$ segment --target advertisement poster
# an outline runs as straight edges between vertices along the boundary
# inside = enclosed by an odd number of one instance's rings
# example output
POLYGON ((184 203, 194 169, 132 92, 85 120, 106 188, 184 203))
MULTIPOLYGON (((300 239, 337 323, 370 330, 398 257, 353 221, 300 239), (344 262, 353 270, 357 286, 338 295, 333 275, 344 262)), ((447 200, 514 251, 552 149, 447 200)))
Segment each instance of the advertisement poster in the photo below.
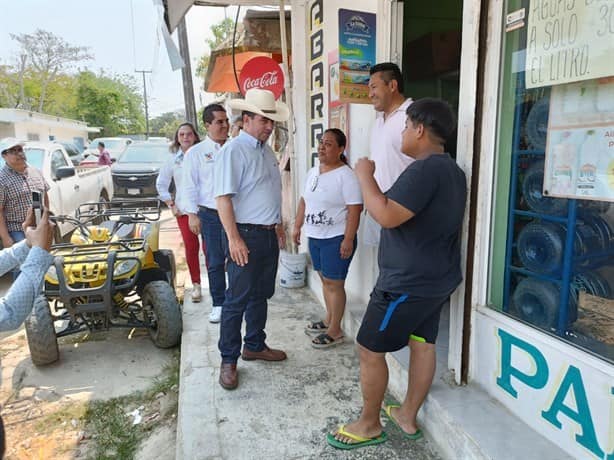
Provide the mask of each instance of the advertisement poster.
POLYGON ((548 196, 587 199, 607 201, 614 201, 614 77, 609 77, 577 83, 553 86, 551 94, 546 151, 546 158, 543 193, 548 196))
POLYGON ((339 94, 341 102, 370 104, 368 96, 369 68, 375 64, 376 52, 376 14, 343 9, 339 9, 339 79, 340 85, 339 94))
POLYGON ((583 1, 547 2, 543 0, 531 0, 528 10, 526 73, 526 88, 533 88, 587 80, 614 75, 614 2, 587 0, 583 1))
POLYGON ((337 128, 343 131, 347 138, 346 155, 349 159, 349 108, 347 103, 342 103, 340 99, 340 86, 339 71, 338 50, 334 50, 328 53, 329 85, 328 124, 328 128, 337 128))
POLYGON ((338 50, 333 50, 328 53, 328 59, 329 79, 328 84, 329 92, 329 108, 337 106, 341 104, 340 95, 340 77, 339 73, 338 50))

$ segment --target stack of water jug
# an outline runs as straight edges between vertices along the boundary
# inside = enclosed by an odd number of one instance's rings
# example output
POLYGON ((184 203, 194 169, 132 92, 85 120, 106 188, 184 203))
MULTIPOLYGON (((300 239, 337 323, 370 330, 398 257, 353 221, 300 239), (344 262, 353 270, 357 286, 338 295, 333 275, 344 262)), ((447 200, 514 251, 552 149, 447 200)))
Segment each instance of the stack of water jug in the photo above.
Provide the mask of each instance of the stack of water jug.
MULTIPOLYGON (((614 233, 608 219, 609 203, 584 200, 579 200, 573 240, 573 257, 571 261, 571 279, 568 305, 564 306, 560 305, 561 284, 543 278, 562 279, 566 234, 566 224, 540 219, 536 219, 526 224, 517 234, 515 247, 517 259, 525 269, 537 275, 524 277, 517 283, 512 296, 512 301, 516 314, 522 319, 536 326, 549 330, 556 329, 561 308, 567 307, 567 326, 577 320, 577 311, 579 291, 605 298, 612 298, 614 288, 608 280, 612 280, 614 241, 614 233)), ((523 178, 521 187, 524 201, 531 211, 544 215, 566 217, 568 208, 568 199, 547 197, 542 194, 544 161, 536 161, 527 170, 523 178)))

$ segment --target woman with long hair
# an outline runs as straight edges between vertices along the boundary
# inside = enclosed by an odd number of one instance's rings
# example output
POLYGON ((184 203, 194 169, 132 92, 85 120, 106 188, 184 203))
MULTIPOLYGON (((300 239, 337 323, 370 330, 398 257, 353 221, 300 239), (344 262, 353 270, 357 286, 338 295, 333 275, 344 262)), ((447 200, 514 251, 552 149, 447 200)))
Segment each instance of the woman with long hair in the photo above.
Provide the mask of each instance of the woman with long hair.
POLYGON ((198 236, 191 232, 189 228, 187 214, 183 213, 181 205, 182 173, 183 160, 189 149, 194 145, 200 142, 199 136, 194 126, 188 122, 184 122, 177 129, 170 149, 173 154, 160 170, 156 185, 161 200, 165 202, 177 220, 178 225, 184 242, 186 259, 193 287, 191 297, 193 302, 200 302, 202 296, 200 271, 199 250, 200 245, 198 236), (174 193, 171 186, 174 182, 174 193))
POLYGON ((316 348, 327 348, 342 342, 344 337, 341 325, 346 303, 346 295, 344 285, 350 264, 357 246, 356 235, 363 206, 359 183, 344 154, 346 143, 346 136, 341 130, 334 128, 325 131, 321 138, 318 150, 319 165, 308 171, 304 193, 299 202, 293 236, 294 242, 300 245, 301 229, 304 229, 309 242, 309 250, 314 268, 318 273, 322 281, 324 298, 327 312, 325 320, 309 323, 306 332, 317 334, 312 340, 312 346, 316 348))

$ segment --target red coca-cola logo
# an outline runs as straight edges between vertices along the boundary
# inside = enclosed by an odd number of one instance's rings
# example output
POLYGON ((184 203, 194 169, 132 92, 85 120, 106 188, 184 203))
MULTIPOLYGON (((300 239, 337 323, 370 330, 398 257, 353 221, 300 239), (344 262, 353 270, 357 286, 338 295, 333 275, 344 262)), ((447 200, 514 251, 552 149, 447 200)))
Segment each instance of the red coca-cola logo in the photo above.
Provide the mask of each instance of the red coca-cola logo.
POLYGON ((247 90, 254 88, 266 89, 273 92, 276 100, 282 95, 284 84, 284 78, 282 70, 278 63, 270 57, 260 56, 251 59, 244 65, 241 71, 239 79, 241 90, 244 95, 247 90))

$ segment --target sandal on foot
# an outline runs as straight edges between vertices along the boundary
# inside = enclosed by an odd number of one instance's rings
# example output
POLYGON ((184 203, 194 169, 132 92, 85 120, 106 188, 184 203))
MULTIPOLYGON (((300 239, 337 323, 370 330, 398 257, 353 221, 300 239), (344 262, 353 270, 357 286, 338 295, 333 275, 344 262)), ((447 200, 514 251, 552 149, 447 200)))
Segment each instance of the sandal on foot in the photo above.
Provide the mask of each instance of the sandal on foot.
POLYGON ((339 344, 344 341, 344 335, 336 339, 325 333, 319 335, 312 340, 312 346, 315 348, 328 348, 339 344))
POLYGON ((385 442, 387 439, 387 434, 383 431, 377 436, 370 438, 366 438, 349 432, 345 430, 345 425, 340 425, 335 434, 329 433, 327 435, 327 441, 329 445, 338 449, 348 450, 379 444, 385 442), (337 434, 341 435, 352 440, 354 442, 344 442, 334 438, 337 434))
POLYGON ((329 326, 325 325, 323 321, 318 321, 316 322, 311 322, 306 326, 305 330, 306 332, 315 333, 320 333, 327 330, 329 326))
POLYGON ((394 408, 400 408, 400 405, 389 404, 384 407, 384 411, 389 420, 403 433, 405 437, 411 440, 417 440, 422 438, 424 433, 419 429, 414 433, 408 433, 404 431, 402 427, 398 424, 397 420, 392 416, 391 411, 394 408))

